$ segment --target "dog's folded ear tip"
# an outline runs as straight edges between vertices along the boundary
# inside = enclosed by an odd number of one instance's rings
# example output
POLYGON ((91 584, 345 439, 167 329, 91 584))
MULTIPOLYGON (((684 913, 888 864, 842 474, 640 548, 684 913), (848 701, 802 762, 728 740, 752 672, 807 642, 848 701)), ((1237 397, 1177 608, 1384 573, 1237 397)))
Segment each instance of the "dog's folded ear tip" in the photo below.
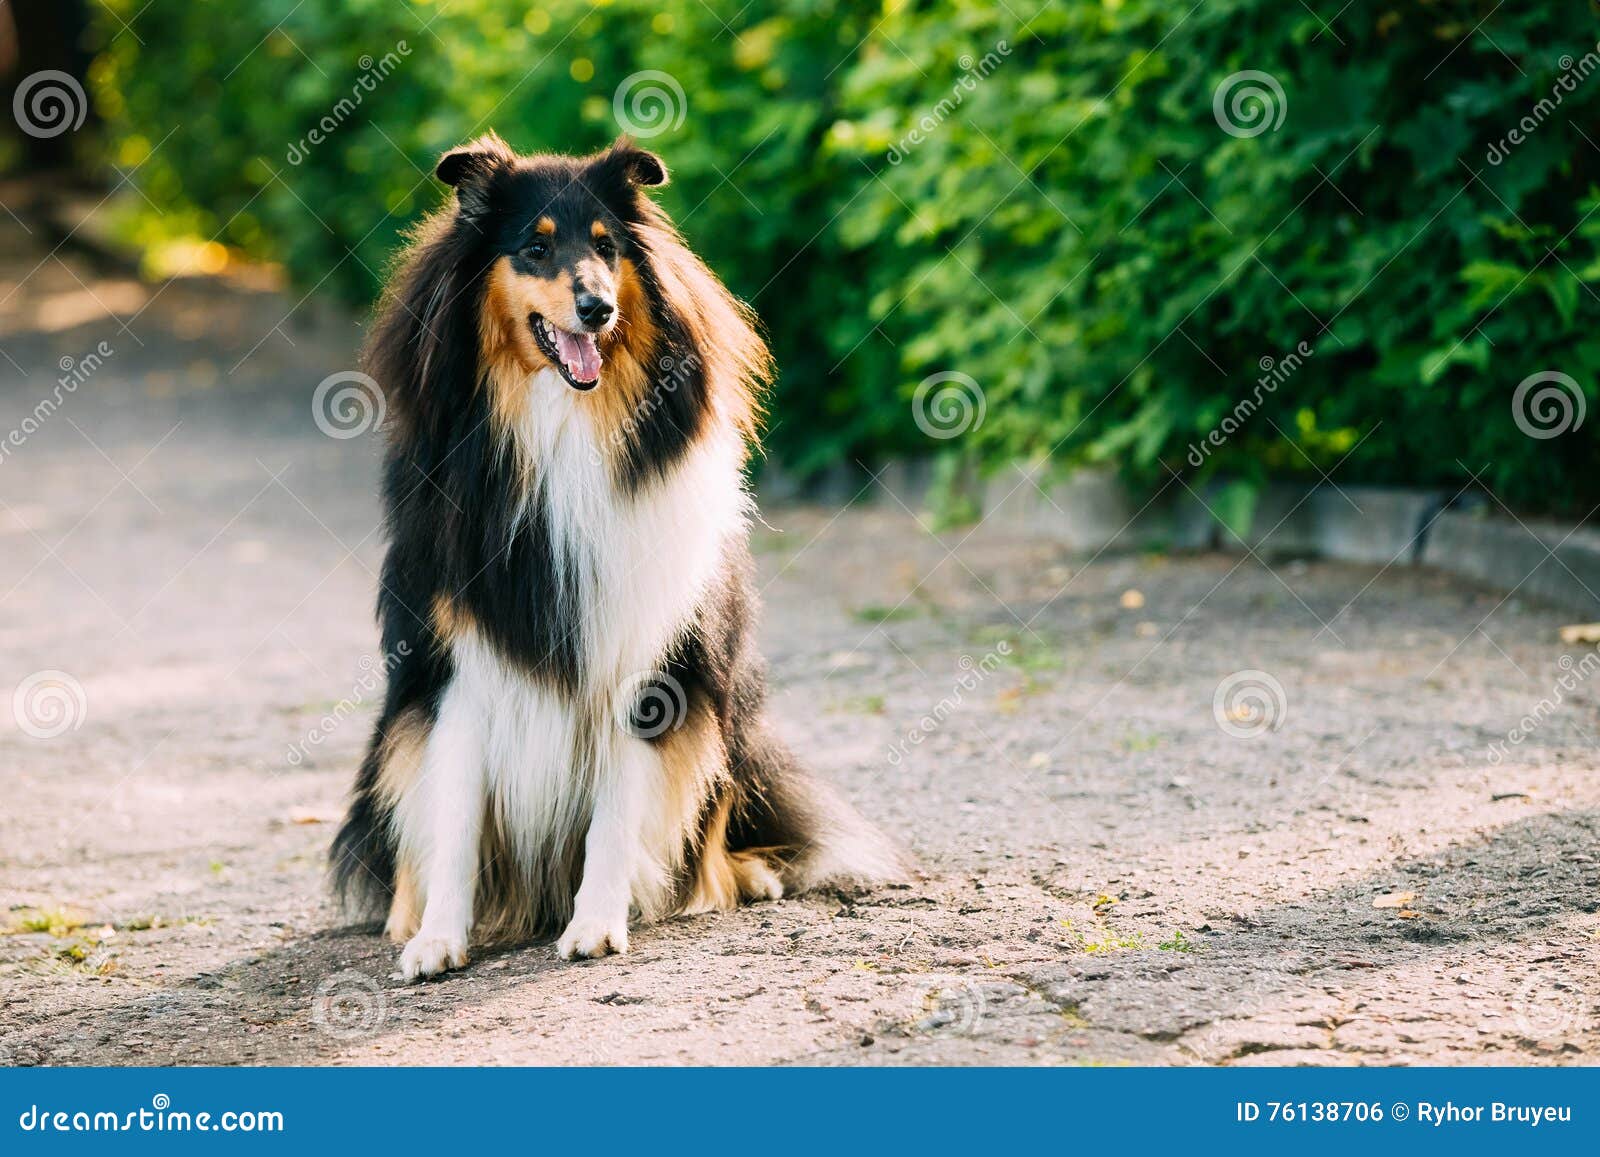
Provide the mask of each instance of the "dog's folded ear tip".
POLYGON ((443 155, 438 162, 434 174, 439 181, 448 186, 454 187, 458 185, 465 172, 468 162, 468 155, 460 150, 454 150, 443 155))
POLYGON ((491 130, 470 141, 445 152, 436 165, 435 177, 445 184, 455 188, 473 172, 488 171, 498 164, 513 159, 514 154, 507 143, 491 130))
POLYGON ((658 187, 669 183, 669 173, 665 164, 658 155, 639 146, 632 136, 624 134, 616 138, 611 147, 610 155, 623 161, 629 180, 634 184, 647 187, 658 187))

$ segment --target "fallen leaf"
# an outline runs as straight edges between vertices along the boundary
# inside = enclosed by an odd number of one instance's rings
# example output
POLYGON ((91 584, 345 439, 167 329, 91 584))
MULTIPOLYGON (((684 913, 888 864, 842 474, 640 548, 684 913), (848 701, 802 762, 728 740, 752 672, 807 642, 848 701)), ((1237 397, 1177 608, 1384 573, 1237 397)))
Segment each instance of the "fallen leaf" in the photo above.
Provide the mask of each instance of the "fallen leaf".
POLYGON ((333 822, 335 818, 327 813, 320 812, 304 808, 290 809, 289 819, 292 824, 301 825, 309 825, 333 822))
POLYGON ((1123 592, 1120 598, 1120 606, 1125 609, 1139 609, 1145 605, 1145 596, 1138 589, 1130 589, 1123 592))
POLYGON ((1415 919, 1420 917, 1420 913, 1414 910, 1408 909, 1401 909, 1397 914, 1400 919, 1415 919))
POLYGON ((1405 909, 1410 903, 1416 899, 1416 893, 1407 891, 1392 893, 1374 898, 1372 907, 1380 909, 1405 909))
POLYGON ((1560 638, 1562 642, 1567 644, 1588 643, 1600 643, 1600 623, 1590 623, 1586 624, 1577 624, 1565 626, 1560 629, 1560 638))

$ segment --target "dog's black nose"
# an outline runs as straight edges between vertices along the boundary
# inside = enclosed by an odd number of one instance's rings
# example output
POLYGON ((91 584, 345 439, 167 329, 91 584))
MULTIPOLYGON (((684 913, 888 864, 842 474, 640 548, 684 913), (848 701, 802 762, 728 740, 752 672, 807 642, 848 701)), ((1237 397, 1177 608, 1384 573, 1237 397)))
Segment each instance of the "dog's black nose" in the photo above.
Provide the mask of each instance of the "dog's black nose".
POLYGON ((576 297, 575 305, 577 313, 581 321, 589 328, 599 328, 609 321, 615 308, 611 302, 597 295, 591 294, 581 294, 576 297))

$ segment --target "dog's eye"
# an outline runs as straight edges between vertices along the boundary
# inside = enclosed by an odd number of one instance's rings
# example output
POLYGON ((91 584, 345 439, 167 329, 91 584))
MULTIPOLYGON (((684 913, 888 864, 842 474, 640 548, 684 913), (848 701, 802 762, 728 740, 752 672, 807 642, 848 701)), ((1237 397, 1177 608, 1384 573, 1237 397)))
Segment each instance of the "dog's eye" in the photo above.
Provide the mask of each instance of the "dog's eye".
POLYGON ((615 256, 617 252, 615 244, 607 237, 602 236, 596 241, 595 246, 597 253, 603 258, 609 260, 615 256))
POLYGON ((541 240, 534 240, 524 250, 524 255, 533 260, 542 260, 548 257, 552 251, 548 242, 541 240))

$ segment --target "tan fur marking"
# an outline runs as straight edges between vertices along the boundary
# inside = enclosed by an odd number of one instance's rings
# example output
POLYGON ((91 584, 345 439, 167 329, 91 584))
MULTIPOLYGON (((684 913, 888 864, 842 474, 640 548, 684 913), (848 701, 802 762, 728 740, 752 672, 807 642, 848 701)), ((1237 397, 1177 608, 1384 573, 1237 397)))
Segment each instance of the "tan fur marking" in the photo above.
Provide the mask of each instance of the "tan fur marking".
POLYGON ((423 903, 417 883, 416 874, 407 862, 397 865, 394 894, 385 927, 385 933, 392 942, 402 945, 415 935, 420 925, 423 903))
MULTIPOLYGON (((397 718, 385 736, 379 752, 378 793, 392 807, 408 792, 420 774, 428 730, 420 712, 409 711, 397 718)), ((397 943, 404 943, 414 935, 420 923, 423 902, 414 867, 402 859, 396 866, 393 896, 385 928, 386 934, 397 943)))
POLYGON ((386 802, 392 805, 399 801, 415 782, 420 772, 423 754, 428 734, 428 728, 420 712, 411 710, 398 717, 385 735, 379 754, 378 791, 386 802))
POLYGON ((492 413, 501 431, 515 430, 525 406, 527 379, 532 373, 551 364, 537 344, 529 327, 529 314, 537 312, 560 324, 569 322, 574 308, 570 274, 551 279, 517 275, 506 256, 496 260, 487 276, 480 314, 480 347, 489 382, 492 413))
POLYGON ((727 754, 717 721, 709 710, 696 706, 681 727, 665 735, 657 747, 664 775, 664 803, 669 823, 677 824, 680 834, 675 842, 686 849, 695 865, 694 877, 687 882, 678 909, 686 914, 731 909, 746 900, 782 897, 783 887, 777 875, 759 850, 729 852, 727 834, 734 794, 728 783, 727 754))
POLYGON ((434 599, 431 609, 430 622, 441 649, 447 651, 454 640, 468 624, 447 595, 437 594, 434 599))
POLYGON ((591 237, 597 239, 607 236, 608 232, 604 223, 600 220, 596 220, 591 227, 591 237))
POLYGON ((544 236, 553 236, 556 231, 556 225, 552 218, 546 216, 540 218, 536 226, 537 233, 544 236))

